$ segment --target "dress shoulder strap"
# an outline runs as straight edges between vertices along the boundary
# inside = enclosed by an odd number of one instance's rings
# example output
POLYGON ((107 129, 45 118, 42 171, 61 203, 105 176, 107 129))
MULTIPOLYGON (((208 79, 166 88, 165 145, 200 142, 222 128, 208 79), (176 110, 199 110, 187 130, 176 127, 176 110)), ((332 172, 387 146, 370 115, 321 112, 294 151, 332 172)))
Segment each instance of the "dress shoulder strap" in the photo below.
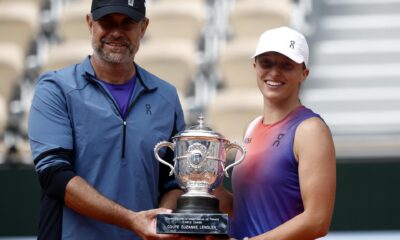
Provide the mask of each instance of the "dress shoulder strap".
POLYGON ((263 116, 259 116, 257 117, 253 120, 252 120, 248 126, 244 136, 244 139, 249 138, 251 135, 254 129, 259 122, 260 121, 262 120, 263 116))

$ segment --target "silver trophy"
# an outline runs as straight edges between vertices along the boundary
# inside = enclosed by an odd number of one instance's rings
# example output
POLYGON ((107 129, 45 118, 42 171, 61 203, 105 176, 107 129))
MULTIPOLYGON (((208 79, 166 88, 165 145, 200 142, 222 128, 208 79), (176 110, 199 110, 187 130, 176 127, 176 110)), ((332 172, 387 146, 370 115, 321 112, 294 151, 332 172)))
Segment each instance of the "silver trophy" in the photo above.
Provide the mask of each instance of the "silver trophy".
POLYGON ((154 149, 154 153, 157 160, 171 168, 170 175, 175 174, 180 186, 185 192, 178 200, 177 205, 177 209, 171 214, 162 214, 157 217, 157 232, 162 233, 212 234, 227 234, 228 228, 228 215, 219 212, 219 200, 210 193, 222 183, 224 176, 229 177, 228 170, 242 162, 246 154, 245 148, 235 143, 231 143, 220 134, 212 130, 204 125, 204 119, 201 115, 198 120, 198 124, 173 137, 173 143, 167 141, 163 141, 157 144, 154 149), (159 156, 159 150, 164 147, 168 147, 174 151, 174 165, 167 162, 159 156), (231 164, 226 167, 226 158, 227 152, 232 149, 237 149, 241 153, 239 158, 231 164))

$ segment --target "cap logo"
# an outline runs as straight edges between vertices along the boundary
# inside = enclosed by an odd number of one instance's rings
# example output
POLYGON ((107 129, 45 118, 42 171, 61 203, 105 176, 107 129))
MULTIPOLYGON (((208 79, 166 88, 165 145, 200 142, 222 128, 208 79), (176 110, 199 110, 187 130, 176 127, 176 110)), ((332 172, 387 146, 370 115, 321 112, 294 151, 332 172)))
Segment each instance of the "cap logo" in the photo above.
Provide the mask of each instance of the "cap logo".
POLYGON ((128 5, 132 7, 134 6, 134 0, 128 0, 128 5))
POLYGON ((290 48, 294 49, 295 41, 291 40, 290 43, 289 49, 290 48))

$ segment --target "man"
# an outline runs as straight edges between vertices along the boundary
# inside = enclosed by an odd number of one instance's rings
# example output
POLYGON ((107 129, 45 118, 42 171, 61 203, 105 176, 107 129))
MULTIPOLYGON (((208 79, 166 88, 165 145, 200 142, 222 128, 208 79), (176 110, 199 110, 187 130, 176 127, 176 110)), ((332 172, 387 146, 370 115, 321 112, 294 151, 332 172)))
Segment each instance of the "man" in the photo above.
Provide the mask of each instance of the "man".
POLYGON ((182 193, 174 179, 168 176, 168 169, 163 169, 154 157, 153 148, 159 141, 168 140, 178 132, 184 129, 184 119, 182 110, 175 88, 135 64, 134 59, 149 22, 145 15, 145 0, 93 0, 90 14, 86 18, 92 39, 93 53, 80 63, 59 70, 46 73, 38 80, 31 108, 29 123, 29 137, 35 166, 43 192, 41 201, 38 239, 147 239, 170 238, 170 235, 159 235, 155 233, 155 215, 168 212, 174 205, 178 196, 182 193))

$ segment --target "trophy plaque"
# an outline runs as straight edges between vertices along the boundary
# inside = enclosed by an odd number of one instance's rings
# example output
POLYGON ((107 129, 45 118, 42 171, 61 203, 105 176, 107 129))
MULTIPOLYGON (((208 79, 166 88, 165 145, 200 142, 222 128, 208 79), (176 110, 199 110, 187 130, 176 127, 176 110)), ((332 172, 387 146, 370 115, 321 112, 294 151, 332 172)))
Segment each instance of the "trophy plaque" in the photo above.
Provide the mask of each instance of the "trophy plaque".
POLYGON ((246 154, 245 148, 235 143, 231 143, 220 134, 212 130, 204 125, 204 118, 200 116, 197 125, 187 129, 172 138, 173 142, 163 141, 157 144, 154 149, 155 156, 158 161, 170 167, 171 170, 170 175, 175 174, 180 186, 185 192, 177 201, 177 209, 173 212, 169 214, 159 214, 157 217, 157 233, 191 234, 200 235, 227 235, 229 226, 228 219, 228 214, 219 212, 219 200, 210 193, 221 184, 224 176, 228 177, 228 170, 242 162, 246 154), (164 147, 168 147, 174 151, 174 166, 162 159, 159 155, 159 150, 164 147), (226 165, 226 153, 231 149, 236 149, 241 152, 241 157, 227 167, 226 165))

